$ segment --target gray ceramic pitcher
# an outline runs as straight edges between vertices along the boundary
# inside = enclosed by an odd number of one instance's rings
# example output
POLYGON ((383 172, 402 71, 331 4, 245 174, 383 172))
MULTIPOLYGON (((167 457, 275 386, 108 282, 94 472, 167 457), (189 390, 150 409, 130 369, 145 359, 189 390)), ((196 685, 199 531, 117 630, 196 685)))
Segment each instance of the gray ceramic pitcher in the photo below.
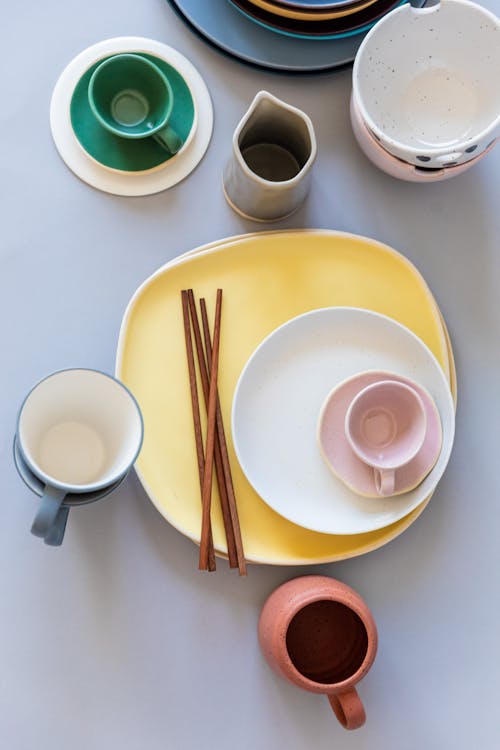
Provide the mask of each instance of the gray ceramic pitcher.
POLYGON ((224 169, 223 180, 225 197, 232 208, 246 218, 262 221, 272 221, 281 219, 293 213, 303 201, 309 189, 311 177, 311 169, 316 157, 317 147, 313 125, 309 117, 299 109, 284 102, 265 91, 259 91, 234 132, 232 143, 232 153, 224 169))

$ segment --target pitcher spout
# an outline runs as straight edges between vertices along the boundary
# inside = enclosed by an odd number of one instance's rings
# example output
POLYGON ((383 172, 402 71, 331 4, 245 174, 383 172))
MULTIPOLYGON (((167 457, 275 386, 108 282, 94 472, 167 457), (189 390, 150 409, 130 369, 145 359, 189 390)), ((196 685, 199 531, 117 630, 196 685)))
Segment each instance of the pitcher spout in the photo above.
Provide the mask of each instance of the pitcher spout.
POLYGON ((231 206, 247 217, 263 221, 280 219, 296 210, 305 197, 309 188, 310 172, 317 155, 317 145, 313 124, 307 114, 266 91, 259 91, 234 132, 232 144, 232 156, 227 163, 224 173, 225 194, 231 206))

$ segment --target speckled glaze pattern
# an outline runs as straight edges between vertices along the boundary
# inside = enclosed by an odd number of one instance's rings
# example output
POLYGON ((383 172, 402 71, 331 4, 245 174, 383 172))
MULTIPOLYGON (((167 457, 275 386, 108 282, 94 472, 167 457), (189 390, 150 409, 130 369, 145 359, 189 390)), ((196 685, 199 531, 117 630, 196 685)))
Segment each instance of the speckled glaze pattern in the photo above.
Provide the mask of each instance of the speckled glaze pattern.
POLYGON ((500 88, 497 83, 500 66, 500 20, 488 10, 466 0, 442 0, 433 7, 416 8, 406 4, 389 13, 367 34, 357 53, 353 70, 353 95, 363 121, 388 152, 408 163, 437 169, 463 164, 485 151, 500 134, 500 88))
POLYGON ((353 97, 351 97, 350 111, 351 123, 355 138, 360 148, 373 165, 390 176, 407 182, 424 183, 438 182, 450 179, 465 172, 481 161, 493 148, 497 141, 491 142, 487 148, 476 157, 457 166, 437 169, 429 169, 423 164, 417 166, 408 163, 388 153, 369 131, 360 114, 353 97))
MULTIPOLYGON (((326 695, 338 719, 346 729, 356 729, 365 722, 364 708, 354 686, 368 673, 376 656, 378 640, 376 625, 369 609, 365 602, 353 589, 337 580, 324 576, 305 576, 288 581, 283 584, 271 594, 265 603, 261 613, 258 627, 260 644, 264 655, 269 664, 276 673, 294 685, 310 692, 326 695), (290 655, 287 640, 290 626, 295 617, 307 607, 320 602, 334 602, 345 606, 360 620, 364 629, 363 638, 363 651, 360 663, 353 673, 336 682, 315 681, 306 676, 297 669, 290 655)), ((342 652, 341 659, 344 665, 349 662, 350 655, 342 652)))

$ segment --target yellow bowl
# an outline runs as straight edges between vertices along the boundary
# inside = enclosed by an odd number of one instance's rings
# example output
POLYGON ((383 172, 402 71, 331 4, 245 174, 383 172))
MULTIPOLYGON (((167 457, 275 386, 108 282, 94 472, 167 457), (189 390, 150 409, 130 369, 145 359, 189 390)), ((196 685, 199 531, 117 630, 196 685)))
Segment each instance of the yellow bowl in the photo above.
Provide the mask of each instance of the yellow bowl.
MULTIPOLYGON (((257 234, 216 243, 168 263, 142 285, 131 300, 123 320, 118 349, 116 372, 138 398, 145 420, 145 442, 136 466, 141 482, 160 513, 179 530, 198 544, 201 518, 198 480, 183 335, 180 290, 193 286, 197 295, 206 295, 211 315, 215 288, 224 288, 220 381, 221 404, 225 420, 246 558, 251 562, 284 565, 312 564, 344 559, 376 549, 400 534, 419 516, 429 499, 407 516, 389 527, 365 534, 344 536, 319 534, 294 525, 271 510, 254 492, 236 462, 229 429, 232 395, 242 367, 259 342, 284 321, 313 308, 336 305, 350 305, 372 309, 395 318, 415 332, 430 347, 450 379, 450 361, 446 336, 436 303, 420 274, 404 257, 381 243, 352 235, 325 231, 288 231, 257 234)), ((224 556, 227 550, 218 501, 214 496, 212 521, 215 550, 224 556)))
POLYGON ((374 4, 377 0, 356 0, 352 3, 340 6, 335 9, 325 11, 321 10, 311 9, 310 11, 298 10, 288 6, 284 6, 279 3, 272 0, 249 0, 250 3, 275 15, 296 20, 315 21, 329 20, 346 16, 356 13, 374 4))

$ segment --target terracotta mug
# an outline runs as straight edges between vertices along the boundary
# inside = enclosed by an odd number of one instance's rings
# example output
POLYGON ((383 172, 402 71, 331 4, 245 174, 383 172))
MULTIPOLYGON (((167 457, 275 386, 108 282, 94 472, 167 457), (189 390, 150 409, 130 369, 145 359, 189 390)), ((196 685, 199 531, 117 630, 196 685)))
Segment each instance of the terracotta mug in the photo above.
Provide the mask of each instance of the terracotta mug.
POLYGON ((365 710, 354 686, 367 674, 375 658, 378 640, 375 622, 365 602, 353 589, 337 580, 323 576, 304 576, 284 583, 269 596, 262 610, 259 622, 259 640, 265 657, 275 672, 296 686, 314 693, 326 694, 338 720, 347 729, 355 729, 365 724, 365 710))

